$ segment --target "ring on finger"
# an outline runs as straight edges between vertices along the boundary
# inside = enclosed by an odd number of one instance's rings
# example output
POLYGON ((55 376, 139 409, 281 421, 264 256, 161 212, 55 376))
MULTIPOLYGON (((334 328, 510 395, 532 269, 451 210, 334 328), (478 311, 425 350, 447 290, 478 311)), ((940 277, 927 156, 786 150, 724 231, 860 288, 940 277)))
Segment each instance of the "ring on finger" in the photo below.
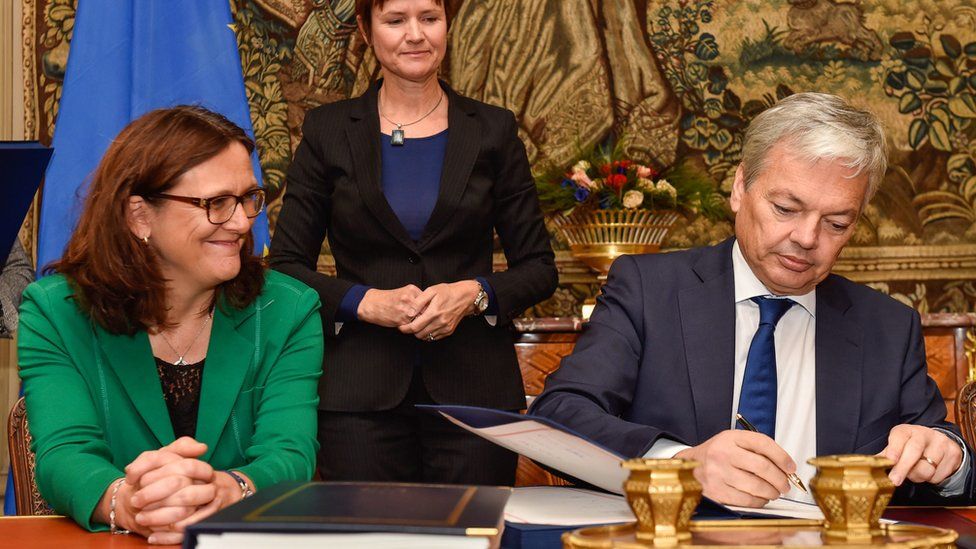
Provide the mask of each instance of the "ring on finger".
POLYGON ((938 464, 930 458, 926 456, 923 455, 921 459, 923 461, 924 461, 930 465, 934 468, 938 468, 938 464))
POLYGON ((427 340, 431 342, 433 342, 435 341, 435 337, 433 333, 429 333, 427 337, 427 340))

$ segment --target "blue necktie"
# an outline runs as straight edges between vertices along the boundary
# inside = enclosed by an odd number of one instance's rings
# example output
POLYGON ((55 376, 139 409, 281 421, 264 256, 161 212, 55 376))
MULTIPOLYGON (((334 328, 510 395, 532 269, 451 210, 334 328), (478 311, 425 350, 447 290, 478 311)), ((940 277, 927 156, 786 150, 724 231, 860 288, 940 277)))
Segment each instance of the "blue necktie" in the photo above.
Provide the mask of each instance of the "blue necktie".
POLYGON ((751 299, 758 304, 760 309, 760 318, 759 325, 749 348, 739 399, 738 412, 756 427, 761 432, 773 439, 775 434, 777 395, 777 379, 774 334, 776 325, 785 313, 796 303, 789 299, 777 299, 762 297, 756 297, 751 299))

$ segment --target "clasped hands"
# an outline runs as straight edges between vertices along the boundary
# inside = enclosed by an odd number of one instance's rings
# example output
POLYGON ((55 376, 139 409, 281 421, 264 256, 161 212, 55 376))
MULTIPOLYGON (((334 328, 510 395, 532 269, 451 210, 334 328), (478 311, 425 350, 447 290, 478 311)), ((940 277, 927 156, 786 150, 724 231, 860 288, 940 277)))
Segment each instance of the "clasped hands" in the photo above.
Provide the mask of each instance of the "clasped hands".
MULTIPOLYGON (((153 544, 180 544, 186 527, 207 517, 222 508, 240 500, 242 496, 240 485, 229 475, 215 470, 207 463, 198 459, 206 452, 207 446, 189 437, 182 437, 158 450, 143 452, 125 468, 125 482, 120 486, 116 495, 116 525, 145 537, 153 544)), ((105 491, 97 511, 99 521, 108 523, 111 494, 115 483, 105 491)))
POLYGON ((360 302, 357 312, 359 320, 386 327, 397 328, 404 334, 411 334, 419 339, 431 341, 452 335, 462 318, 474 312, 474 300, 480 288, 480 284, 475 280, 466 280, 457 282, 433 285, 422 291, 413 284, 390 290, 369 289, 360 302))
MULTIPOLYGON (((703 495, 720 503, 749 507, 760 507, 788 492, 791 488, 786 474, 796 472, 796 465, 792 458, 770 438, 764 434, 740 430, 730 430, 721 432, 699 445, 678 452, 675 457, 693 459, 700 463, 693 473, 703 487, 703 495)), ((958 443, 938 430, 916 425, 901 424, 894 427, 889 433, 887 446, 878 454, 892 460, 895 464, 888 476, 897 487, 907 479, 916 483, 939 484, 956 472, 964 459, 962 450, 958 443)))

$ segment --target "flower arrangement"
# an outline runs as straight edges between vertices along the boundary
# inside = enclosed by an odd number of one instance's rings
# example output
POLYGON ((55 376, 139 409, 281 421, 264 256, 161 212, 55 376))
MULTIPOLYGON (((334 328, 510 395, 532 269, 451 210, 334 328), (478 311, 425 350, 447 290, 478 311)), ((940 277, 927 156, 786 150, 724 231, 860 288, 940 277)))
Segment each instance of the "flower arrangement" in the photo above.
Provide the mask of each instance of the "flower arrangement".
POLYGON ((587 211, 601 209, 644 209, 652 211, 672 210, 704 215, 710 218, 725 217, 724 200, 708 177, 683 161, 661 173, 653 167, 623 158, 621 141, 614 145, 599 147, 583 152, 569 170, 559 169, 548 170, 535 179, 542 209, 547 213, 559 213, 567 216, 576 211, 587 211))

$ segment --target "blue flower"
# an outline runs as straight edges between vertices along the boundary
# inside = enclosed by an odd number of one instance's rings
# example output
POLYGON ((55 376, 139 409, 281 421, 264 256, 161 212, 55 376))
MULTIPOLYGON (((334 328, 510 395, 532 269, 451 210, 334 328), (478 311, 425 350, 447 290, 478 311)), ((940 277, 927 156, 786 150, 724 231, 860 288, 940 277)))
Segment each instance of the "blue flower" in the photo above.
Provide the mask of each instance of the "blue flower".
POLYGON ((564 178, 560 184, 562 188, 569 188, 576 185, 574 181, 568 178, 564 178))
POLYGON ((580 187, 574 192, 574 198, 579 202, 584 202, 588 198, 590 194, 590 190, 580 187))

